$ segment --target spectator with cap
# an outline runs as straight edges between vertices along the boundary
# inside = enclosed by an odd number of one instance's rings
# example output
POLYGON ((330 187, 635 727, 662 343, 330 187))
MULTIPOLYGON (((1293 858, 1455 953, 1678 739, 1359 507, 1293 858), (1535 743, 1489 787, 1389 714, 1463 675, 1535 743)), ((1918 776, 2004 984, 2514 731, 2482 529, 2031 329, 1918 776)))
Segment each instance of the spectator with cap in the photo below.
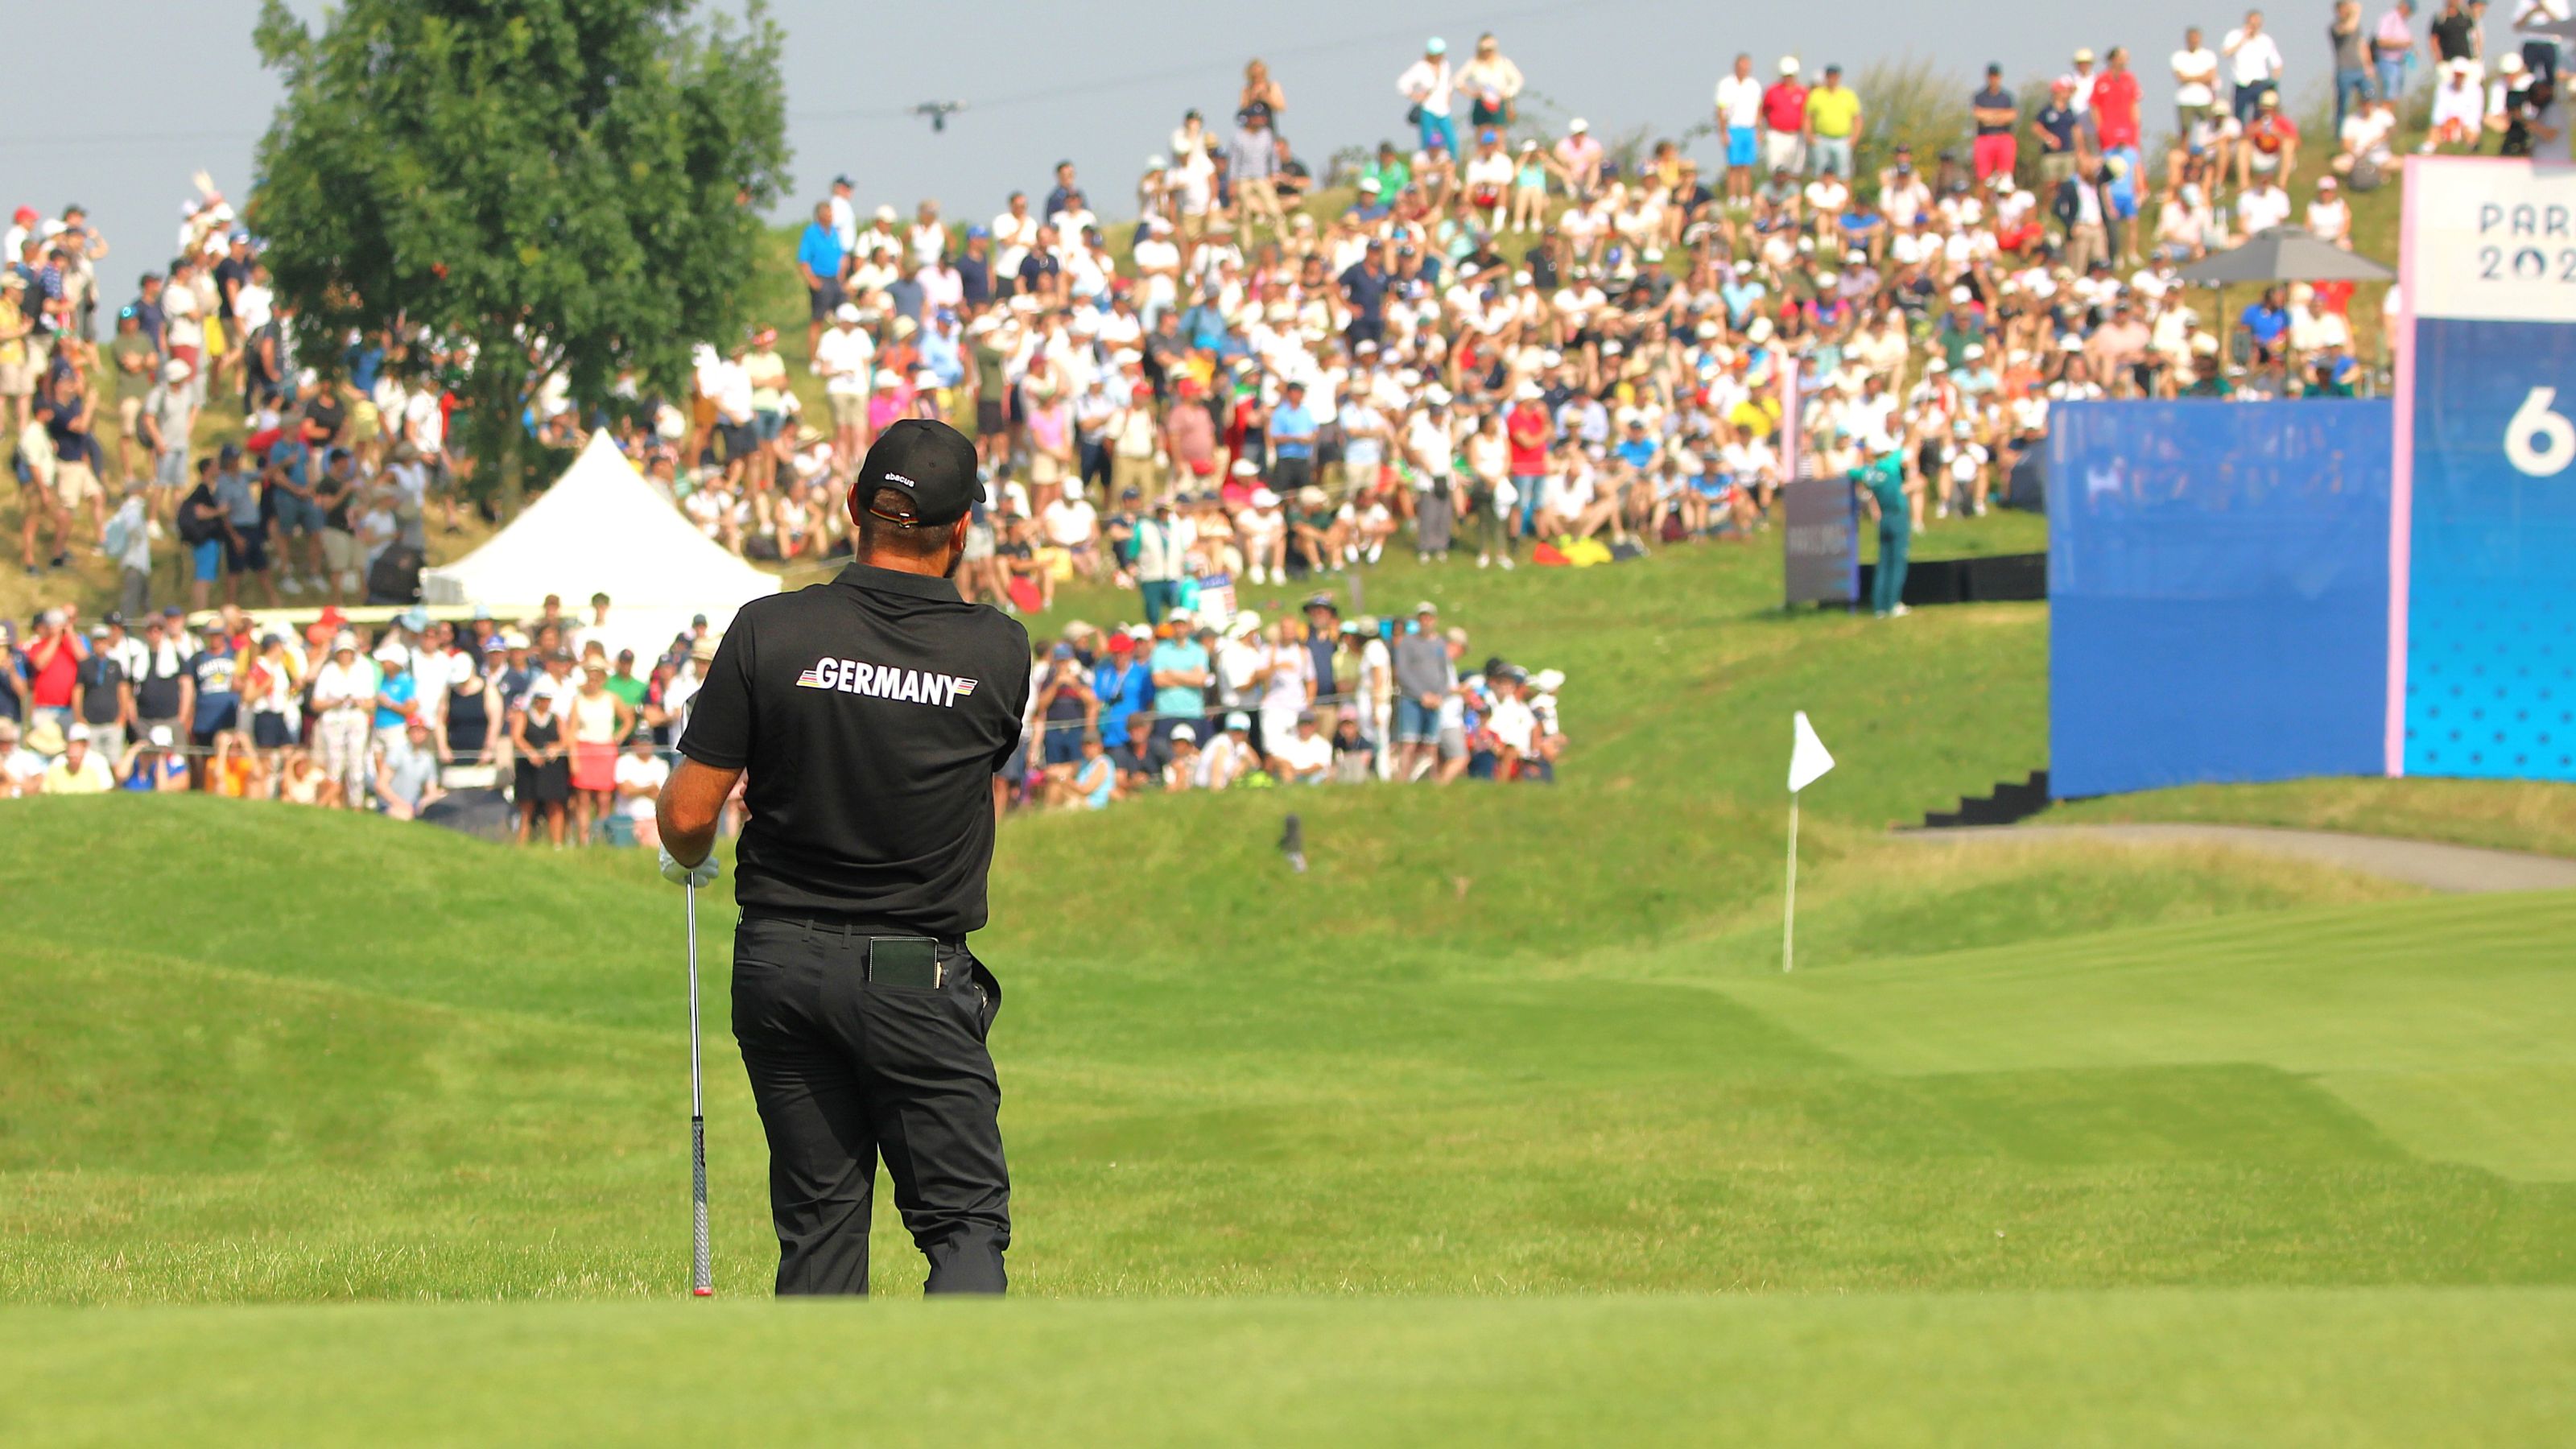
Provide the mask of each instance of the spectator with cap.
POLYGON ((1800 81, 1800 61, 1792 54, 1779 60, 1776 79, 1763 93, 1761 107, 1765 131, 1764 164, 1773 174, 1803 172, 1807 163, 1808 104, 1810 92, 1800 81))
POLYGON ((135 693, 130 667, 141 650, 126 636, 122 613, 112 613, 91 628, 87 652, 78 664, 72 712, 72 721, 89 726, 97 751, 112 761, 121 757, 136 723, 135 693))
POLYGON ((182 688, 183 712, 189 723, 190 768, 193 782, 200 789, 213 790, 209 756, 222 747, 232 745, 242 733, 241 688, 241 659, 231 633, 217 628, 208 632, 189 661, 182 688))
POLYGON ((363 797, 372 722, 379 682, 376 668, 362 656, 356 634, 344 628, 331 639, 329 657, 314 673, 310 698, 315 717, 315 745, 320 767, 326 777, 339 785, 343 799, 353 805, 363 797))
POLYGON ((374 753, 373 795, 378 808, 391 819, 408 821, 418 818, 421 811, 438 801, 445 793, 438 783, 439 763, 430 721, 416 716, 408 720, 401 740, 392 746, 378 746, 374 753))
POLYGON ((44 794, 64 796, 103 794, 115 790, 116 780, 109 758, 93 747, 93 733, 87 725, 75 723, 61 731, 64 747, 43 773, 41 788, 44 794))
POLYGON ((517 842, 529 845, 536 820, 545 819, 547 838, 556 850, 564 848, 566 813, 571 796, 570 742, 557 706, 556 690, 539 690, 530 694, 525 709, 513 715, 512 740, 516 771, 513 798, 518 810, 517 842))
POLYGON ((1321 785, 1329 782, 1334 774, 1334 741, 1322 731, 1316 712, 1310 709, 1296 712, 1288 733, 1265 742, 1267 768, 1283 784, 1321 785))
POLYGON ((1410 625, 1397 636, 1392 651, 1397 777, 1407 780, 1417 779, 1435 760, 1439 714, 1444 700, 1455 687, 1455 673, 1445 644, 1439 634, 1438 608, 1426 600, 1415 607, 1410 625))
POLYGON ((1436 35, 1426 41, 1422 56, 1397 77, 1397 91, 1411 103, 1407 118, 1415 124, 1421 149, 1426 152, 1439 151, 1455 154, 1458 139, 1452 114, 1456 80, 1448 60, 1446 41, 1436 35))
POLYGON ((1168 610, 1162 628, 1162 638, 1152 651, 1149 662, 1155 697, 1156 730, 1166 739, 1174 724, 1206 718, 1206 697, 1213 678, 1209 648, 1196 637, 1195 619, 1187 609, 1168 610))
POLYGON ((377 676, 370 719, 370 743, 377 748, 391 748, 402 743, 407 722, 419 712, 418 681, 410 669, 410 652, 389 638, 373 654, 377 676))
POLYGON ((1838 64, 1827 64, 1821 81, 1806 97, 1803 140, 1807 150, 1808 166, 1817 174, 1830 174, 1849 180, 1853 175, 1854 150, 1865 134, 1866 120, 1860 97, 1842 84, 1842 67, 1838 64))
POLYGON ((155 724, 127 746, 114 768, 118 790, 146 793, 182 793, 189 789, 189 769, 178 748, 177 736, 168 724, 155 724))
POLYGON ((1271 112, 1266 103, 1254 102, 1242 111, 1227 150, 1227 178, 1233 192, 1235 225, 1248 236, 1256 222, 1266 222, 1276 232, 1285 233, 1287 225, 1279 184, 1285 171, 1282 141, 1271 128, 1271 112))
POLYGON ((16 661, 25 678, 28 721, 48 720, 60 727, 73 723, 80 667, 90 656, 89 644, 80 635, 74 616, 62 608, 48 608, 37 616, 34 629, 16 661))
POLYGON ((1127 748, 1131 740, 1130 721, 1142 716, 1149 724, 1156 694, 1150 664, 1135 657, 1139 641, 1130 630, 1118 629, 1108 636, 1104 654, 1092 665, 1091 694, 1097 708, 1093 718, 1106 748, 1113 754, 1127 748))
POLYGON ((2003 68, 1999 63, 1987 66, 1984 86, 1970 97, 1974 137, 1971 160, 1976 178, 1982 185, 1998 175, 2011 175, 2017 167, 2019 112, 2013 93, 2003 86, 2003 68))

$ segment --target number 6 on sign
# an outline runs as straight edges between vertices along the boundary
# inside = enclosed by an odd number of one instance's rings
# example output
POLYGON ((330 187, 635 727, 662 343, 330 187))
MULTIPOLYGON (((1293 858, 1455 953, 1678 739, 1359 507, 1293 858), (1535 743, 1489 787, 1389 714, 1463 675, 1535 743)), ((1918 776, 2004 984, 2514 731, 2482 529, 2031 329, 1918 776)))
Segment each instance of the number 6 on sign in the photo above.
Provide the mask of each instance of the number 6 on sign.
POLYGON ((2576 458, 2576 424, 2564 415, 2551 410, 2557 389, 2549 387, 2534 388, 2508 423, 2503 447, 2508 461, 2519 471, 2532 477, 2550 477, 2565 471, 2576 458))

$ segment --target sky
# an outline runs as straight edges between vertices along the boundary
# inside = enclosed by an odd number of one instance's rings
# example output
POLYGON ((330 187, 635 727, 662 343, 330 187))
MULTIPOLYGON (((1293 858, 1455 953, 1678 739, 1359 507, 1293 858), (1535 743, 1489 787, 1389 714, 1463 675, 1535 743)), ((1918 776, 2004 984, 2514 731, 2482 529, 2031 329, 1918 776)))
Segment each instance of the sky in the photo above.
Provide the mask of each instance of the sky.
MULTIPOLYGON (((852 175, 862 206, 939 198, 948 217, 988 218, 1014 187, 1043 193, 1056 160, 1074 159, 1101 213, 1119 215, 1137 174, 1190 105, 1226 116, 1248 57, 1262 55, 1287 93, 1282 131, 1317 169, 1336 149, 1405 133, 1394 77, 1435 33, 1462 55, 1490 28, 1527 76, 1526 116, 1585 117, 1604 136, 1644 124, 1665 135, 1707 118, 1713 82, 1746 50, 1766 74, 1784 52, 1857 70, 1872 62, 1924 58, 1968 82, 1997 60, 2011 82, 2063 70, 2074 48, 2129 44, 2145 84, 2148 121, 2170 113, 2168 58, 2191 23, 2215 38, 2243 16, 2233 0, 1850 0, 1830 8, 1717 6, 1705 0, 1597 0, 1552 4, 1309 0, 1273 11, 1230 1, 1084 0, 1078 4, 854 6, 843 0, 771 0, 788 38, 785 67, 795 190, 779 217, 803 215, 837 172, 852 175), (966 103, 939 134, 909 108, 928 100, 966 103)), ((278 95, 250 43, 255 0, 81 0, 77 31, 114 47, 115 66, 18 66, 0 132, 0 209, 86 204, 116 251, 102 270, 112 297, 167 260, 191 173, 202 166, 231 197, 248 192, 253 151, 278 95)), ((2292 104, 2325 85, 2327 0, 2273 5, 2271 24, 2287 55, 2292 104)), ((317 20, 319 0, 293 0, 298 13, 317 20)))

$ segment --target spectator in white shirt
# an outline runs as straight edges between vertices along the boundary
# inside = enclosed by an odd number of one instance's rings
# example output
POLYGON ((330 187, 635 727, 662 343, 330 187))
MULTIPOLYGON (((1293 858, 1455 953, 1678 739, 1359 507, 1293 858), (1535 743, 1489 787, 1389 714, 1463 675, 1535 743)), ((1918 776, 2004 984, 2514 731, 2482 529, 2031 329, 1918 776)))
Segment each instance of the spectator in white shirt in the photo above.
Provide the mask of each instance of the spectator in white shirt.
POLYGON ((2435 91, 2428 133, 2419 150, 2428 155, 2441 148, 2475 150, 2485 133, 2486 93, 2479 79, 2479 65, 2473 60, 2455 60, 2446 64, 2435 91))
POLYGON ((2219 56, 2206 47, 2201 29, 2193 27, 2186 31, 2183 48, 2173 53, 2170 63, 2175 83, 2177 134, 2187 136, 2217 103, 2220 74, 2219 56))
POLYGON ((2264 16, 2260 10, 2249 10, 2243 25, 2223 36, 2220 51, 2228 59, 2230 77, 2233 83, 2232 110, 2240 124, 2251 122, 2265 94, 2278 94, 2283 69, 2283 56, 2277 44, 2264 28, 2264 16))
POLYGON ((656 753, 649 732, 638 730, 616 764, 614 774, 615 793, 624 814, 633 822, 637 845, 651 850, 659 845, 656 806, 661 789, 667 782, 671 766, 656 753))
POLYGON ((1296 713, 1291 732, 1283 738, 1267 739, 1270 769, 1281 783, 1324 784, 1331 778, 1332 748, 1330 739, 1321 733, 1317 716, 1311 709, 1296 713))
POLYGON ((2292 215, 2292 200, 2275 176, 2258 174, 2238 202, 2238 220, 2242 235, 2249 238, 2265 230, 2286 224, 2292 215))
POLYGON ((1396 88, 1410 103, 1422 150, 1440 149, 1453 157, 1457 154, 1457 135, 1452 113, 1454 76, 1447 58, 1446 40, 1435 36, 1426 42, 1424 55, 1397 77, 1396 88))
POLYGON ((822 333, 817 344, 812 367, 825 381, 825 391, 833 427, 833 456, 852 468, 865 451, 867 419, 876 350, 874 342, 859 325, 861 313, 855 305, 844 302, 835 309, 833 325, 822 333))
POLYGON ((2351 246, 2351 213, 2335 177, 2329 175, 2319 181, 2315 198, 2305 207, 2304 227, 2313 235, 2347 249, 2351 246))

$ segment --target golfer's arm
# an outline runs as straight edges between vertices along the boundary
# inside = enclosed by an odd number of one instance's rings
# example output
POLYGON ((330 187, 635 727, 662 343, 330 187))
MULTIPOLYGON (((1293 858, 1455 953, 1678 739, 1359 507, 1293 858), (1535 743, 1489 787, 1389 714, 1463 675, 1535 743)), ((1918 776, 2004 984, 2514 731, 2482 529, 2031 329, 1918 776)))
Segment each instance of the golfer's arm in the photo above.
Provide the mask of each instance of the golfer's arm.
POLYGON ((681 863, 694 866, 706 858, 714 842, 722 810, 742 772, 715 768, 692 758, 683 758, 660 794, 656 810, 662 844, 681 863))

